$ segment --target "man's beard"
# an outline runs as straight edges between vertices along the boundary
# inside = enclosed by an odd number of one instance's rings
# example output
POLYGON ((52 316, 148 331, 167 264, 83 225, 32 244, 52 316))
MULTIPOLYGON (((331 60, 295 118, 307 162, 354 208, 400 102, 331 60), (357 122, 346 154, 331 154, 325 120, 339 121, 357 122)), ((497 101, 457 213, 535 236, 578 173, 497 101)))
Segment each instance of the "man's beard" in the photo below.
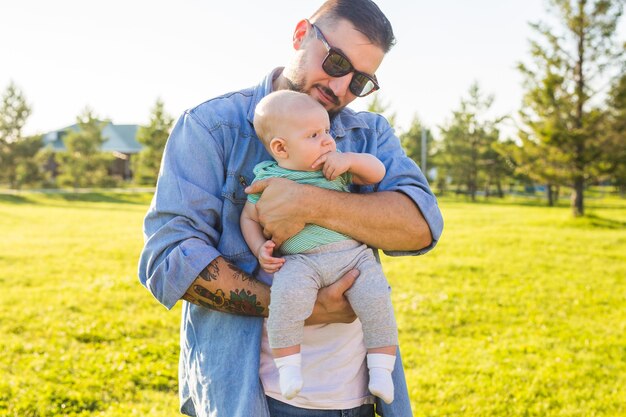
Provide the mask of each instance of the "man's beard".
POLYGON ((308 94, 305 90, 304 85, 305 84, 303 80, 299 82, 295 82, 287 78, 286 81, 290 90, 298 92, 308 94))
MULTIPOLYGON (((305 85, 306 84, 305 80, 295 81, 290 80, 292 79, 286 79, 287 85, 290 90, 306 94, 310 94, 308 93, 311 92, 306 90, 305 85)), ((339 104, 339 100, 330 89, 320 86, 319 88, 323 89, 324 93, 328 96, 334 99, 335 104, 338 106, 339 104)), ((345 106, 342 106, 331 110, 327 110, 328 114, 331 119, 339 113, 345 106)))

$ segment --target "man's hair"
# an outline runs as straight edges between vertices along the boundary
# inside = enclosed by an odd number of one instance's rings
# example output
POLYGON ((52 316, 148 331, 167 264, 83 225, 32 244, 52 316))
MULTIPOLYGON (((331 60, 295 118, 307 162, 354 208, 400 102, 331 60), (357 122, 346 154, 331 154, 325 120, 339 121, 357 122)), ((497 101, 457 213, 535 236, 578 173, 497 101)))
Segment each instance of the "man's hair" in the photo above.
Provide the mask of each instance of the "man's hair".
POLYGON ((373 1, 369 0, 328 0, 311 16, 310 20, 314 23, 322 22, 335 23, 339 20, 344 19, 352 23, 355 29, 362 33, 374 44, 379 46, 386 54, 396 42, 391 24, 385 15, 373 1))

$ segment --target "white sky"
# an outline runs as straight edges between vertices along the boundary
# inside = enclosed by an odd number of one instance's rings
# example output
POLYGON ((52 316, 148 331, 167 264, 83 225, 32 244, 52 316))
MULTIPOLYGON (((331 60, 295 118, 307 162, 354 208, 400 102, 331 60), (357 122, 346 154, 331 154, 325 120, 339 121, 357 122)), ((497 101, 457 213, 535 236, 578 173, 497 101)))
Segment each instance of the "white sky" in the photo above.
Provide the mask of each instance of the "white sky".
MULTIPOLYGON (((111 118, 114 123, 145 124, 157 97, 163 98, 167 111, 176 118, 186 109, 217 95, 256 84, 274 67, 284 65, 291 55, 291 36, 297 20, 307 17, 321 4, 321 0, 178 0, 0 0, 0 42, 1 46, 0 86, 2 92, 12 79, 23 91, 33 110, 25 129, 25 134, 42 133, 72 124, 87 104, 101 117, 111 118)), ((377 75, 381 84, 380 98, 396 112, 399 128, 406 129, 415 113, 431 128, 444 124, 474 81, 478 81, 484 92, 495 95, 494 112, 499 115, 516 112, 522 99, 521 78, 515 67, 517 62, 528 58, 528 38, 533 34, 527 22, 547 19, 544 0, 377 0, 378 4, 392 22, 398 43, 388 54, 377 75)), ((356 100, 350 107, 361 110, 370 102, 368 98, 356 100)), ((626 34, 623 22, 619 32, 626 34)))

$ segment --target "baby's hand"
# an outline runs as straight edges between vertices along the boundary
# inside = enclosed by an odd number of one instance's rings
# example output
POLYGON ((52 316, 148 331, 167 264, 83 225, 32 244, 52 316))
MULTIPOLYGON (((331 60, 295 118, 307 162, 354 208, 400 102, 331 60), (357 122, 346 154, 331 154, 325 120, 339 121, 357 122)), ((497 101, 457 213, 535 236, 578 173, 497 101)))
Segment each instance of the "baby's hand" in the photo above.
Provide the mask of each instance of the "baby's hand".
POLYGON ((272 256, 275 244, 272 240, 268 240, 259 248, 257 256, 262 269, 269 273, 275 273, 281 268, 285 261, 285 258, 277 258, 272 256))
POLYGON ((325 178, 332 181, 350 169, 351 165, 351 161, 350 154, 346 153, 339 153, 335 151, 331 151, 321 156, 313 163, 312 168, 314 169, 323 165, 323 173, 325 178))

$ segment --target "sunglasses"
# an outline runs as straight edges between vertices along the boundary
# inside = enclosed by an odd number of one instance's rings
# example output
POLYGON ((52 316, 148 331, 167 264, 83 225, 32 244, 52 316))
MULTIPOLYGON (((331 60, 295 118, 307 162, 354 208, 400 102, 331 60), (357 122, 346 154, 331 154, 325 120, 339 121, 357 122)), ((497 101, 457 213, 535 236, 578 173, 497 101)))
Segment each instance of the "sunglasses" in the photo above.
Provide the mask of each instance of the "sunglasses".
POLYGON ((326 74, 332 77, 342 77, 350 73, 354 73, 349 85, 349 89, 351 93, 358 97, 364 97, 380 88, 374 75, 369 75, 356 70, 348 58, 341 52, 330 46, 319 28, 315 24, 311 24, 315 32, 317 38, 323 43, 327 50, 327 54, 322 63, 322 67, 326 74))

